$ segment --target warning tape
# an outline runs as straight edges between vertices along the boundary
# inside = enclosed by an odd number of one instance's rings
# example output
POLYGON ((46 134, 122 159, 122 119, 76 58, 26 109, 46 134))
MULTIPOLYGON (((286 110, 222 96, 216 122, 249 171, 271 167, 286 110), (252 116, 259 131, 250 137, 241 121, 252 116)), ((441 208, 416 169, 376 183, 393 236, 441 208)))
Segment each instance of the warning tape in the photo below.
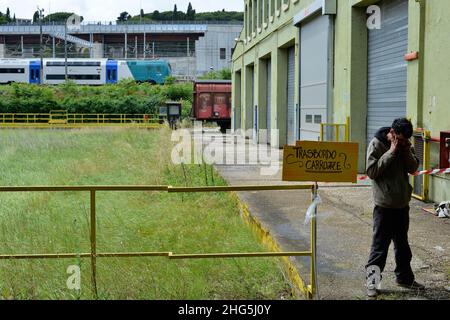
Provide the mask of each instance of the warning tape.
MULTIPOLYGON (((416 176, 414 177, 425 175, 445 174, 450 174, 450 168, 446 168, 448 169, 443 169, 427 170, 419 171, 413 174, 410 174, 410 176, 416 176)), ((368 176, 363 176, 359 178, 360 181, 370 179, 368 176)))

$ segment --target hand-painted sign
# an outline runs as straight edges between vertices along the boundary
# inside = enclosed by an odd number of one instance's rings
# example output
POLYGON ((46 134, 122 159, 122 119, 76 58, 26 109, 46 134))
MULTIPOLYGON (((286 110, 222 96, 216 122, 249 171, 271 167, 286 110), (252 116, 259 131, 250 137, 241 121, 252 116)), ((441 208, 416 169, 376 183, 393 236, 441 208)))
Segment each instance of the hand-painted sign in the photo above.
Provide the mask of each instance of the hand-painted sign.
POLYGON ((283 157, 283 181, 337 182, 357 182, 358 152, 358 144, 356 143, 315 142, 311 141, 300 141, 294 146, 285 146, 283 157))

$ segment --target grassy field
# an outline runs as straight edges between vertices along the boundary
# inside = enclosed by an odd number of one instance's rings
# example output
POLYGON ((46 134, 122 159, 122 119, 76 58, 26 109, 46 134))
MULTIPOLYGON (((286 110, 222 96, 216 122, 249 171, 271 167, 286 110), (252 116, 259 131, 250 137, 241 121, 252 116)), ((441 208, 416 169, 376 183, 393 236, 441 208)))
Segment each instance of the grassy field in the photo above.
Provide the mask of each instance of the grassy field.
MULTIPOLYGON (((170 132, 166 129, 155 131, 117 129, 87 130, 0 130, 0 185, 57 185, 120 184, 205 185, 204 166, 194 165, 186 167, 187 182, 181 167, 170 164, 170 132)), ((228 194, 175 194, 142 192, 134 193, 114 193, 98 192, 97 197, 97 252, 171 251, 175 253, 197 253, 265 251, 240 217, 236 204, 228 194)), ((290 299, 290 288, 285 280, 278 260, 269 258, 241 259, 189 260, 176 261, 165 258, 100 258, 98 262, 98 299, 290 299)), ((33 253, 89 252, 89 193, 30 193, 0 194, 0 254, 33 253)), ((91 299, 90 259, 68 259, 64 260, 0 260, 0 299, 91 299), (69 290, 65 284, 69 275, 65 272, 70 265, 79 265, 81 269, 81 290, 69 290)), ((224 185, 224 181, 215 173, 214 185, 224 185)), ((207 168, 208 184, 212 183, 211 168, 207 168)))

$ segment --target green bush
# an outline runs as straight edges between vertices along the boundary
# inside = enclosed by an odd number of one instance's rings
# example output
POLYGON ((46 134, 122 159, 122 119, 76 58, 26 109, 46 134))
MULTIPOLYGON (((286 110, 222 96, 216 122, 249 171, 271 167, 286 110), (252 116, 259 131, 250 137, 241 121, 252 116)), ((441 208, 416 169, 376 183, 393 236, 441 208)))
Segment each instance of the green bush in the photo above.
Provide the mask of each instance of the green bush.
POLYGON ((231 80, 232 77, 231 70, 226 68, 216 71, 212 71, 205 73, 202 77, 201 75, 200 79, 211 80, 231 80))
POLYGON ((192 105, 193 84, 179 84, 153 85, 145 83, 141 84, 128 80, 124 80, 115 85, 93 86, 80 86, 71 81, 55 86, 20 84, 15 83, 8 86, 0 86, 0 113, 47 113, 53 110, 66 110, 70 113, 105 113, 128 114, 141 114, 145 113, 152 114, 157 112, 160 106, 168 100, 177 101, 182 101, 185 108, 183 115, 189 116, 192 105))

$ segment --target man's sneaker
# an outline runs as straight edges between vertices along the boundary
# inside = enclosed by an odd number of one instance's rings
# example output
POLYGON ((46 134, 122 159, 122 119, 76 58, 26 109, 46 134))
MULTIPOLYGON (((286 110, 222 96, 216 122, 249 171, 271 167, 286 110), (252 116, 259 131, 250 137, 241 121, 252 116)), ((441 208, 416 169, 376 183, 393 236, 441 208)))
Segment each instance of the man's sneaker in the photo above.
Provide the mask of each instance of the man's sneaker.
POLYGON ((373 288, 367 288, 367 296, 370 298, 376 298, 378 296, 378 292, 377 289, 373 288))
POLYGON ((404 288, 412 290, 425 290, 425 286, 415 281, 414 281, 411 283, 406 283, 398 282, 397 280, 397 285, 404 288))

